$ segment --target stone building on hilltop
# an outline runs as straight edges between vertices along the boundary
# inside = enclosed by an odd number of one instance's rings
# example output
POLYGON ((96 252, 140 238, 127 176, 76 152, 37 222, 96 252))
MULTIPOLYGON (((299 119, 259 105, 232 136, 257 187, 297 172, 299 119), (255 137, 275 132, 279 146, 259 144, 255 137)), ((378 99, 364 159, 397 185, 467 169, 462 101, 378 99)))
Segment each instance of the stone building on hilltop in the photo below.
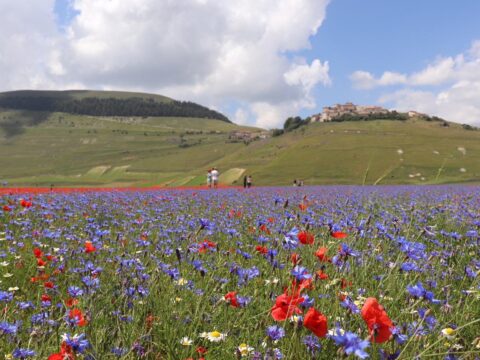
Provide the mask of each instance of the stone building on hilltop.
POLYGON ((356 116, 354 115, 363 116, 377 114, 386 114, 390 111, 386 109, 379 106, 362 106, 356 105, 350 102, 345 103, 347 104, 337 104, 333 106, 324 107, 322 113, 311 116, 311 122, 328 122, 340 117, 344 115, 349 115, 356 116))

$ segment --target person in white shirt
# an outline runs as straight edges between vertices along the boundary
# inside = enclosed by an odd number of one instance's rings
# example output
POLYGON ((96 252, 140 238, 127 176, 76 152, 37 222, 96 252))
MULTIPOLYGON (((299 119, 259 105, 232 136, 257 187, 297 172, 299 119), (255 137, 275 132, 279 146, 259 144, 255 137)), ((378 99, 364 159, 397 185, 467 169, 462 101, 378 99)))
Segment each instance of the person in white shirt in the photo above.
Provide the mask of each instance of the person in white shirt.
POLYGON ((214 167, 212 171, 211 172, 211 176, 214 189, 215 188, 217 188, 218 184, 218 180, 219 174, 218 170, 215 168, 214 167))
POLYGON ((211 171, 213 170, 209 169, 207 173, 207 184, 208 188, 211 188, 212 184, 212 178, 211 171))

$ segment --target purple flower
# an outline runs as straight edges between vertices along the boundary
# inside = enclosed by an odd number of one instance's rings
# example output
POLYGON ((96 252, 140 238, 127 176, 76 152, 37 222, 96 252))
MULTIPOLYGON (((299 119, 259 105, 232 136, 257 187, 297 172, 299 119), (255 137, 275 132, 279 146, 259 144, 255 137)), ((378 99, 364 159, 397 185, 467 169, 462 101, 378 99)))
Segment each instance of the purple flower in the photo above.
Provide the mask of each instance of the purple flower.
POLYGON ((0 334, 9 335, 16 335, 18 330, 18 325, 16 324, 11 324, 7 322, 0 322, 0 334))
POLYGON ((359 336, 354 333, 350 332, 345 332, 342 336, 340 330, 336 330, 336 335, 332 335, 331 337, 338 346, 343 347, 346 354, 348 355, 352 354, 361 359, 364 359, 370 356, 364 350, 370 346, 369 342, 366 340, 362 340, 359 336))
POLYGON ((35 351, 28 349, 20 348, 18 348, 14 350, 12 354, 14 358, 22 359, 26 359, 26 358, 35 356, 36 355, 35 351))
POLYGON ((296 265, 294 268, 291 272, 291 276, 292 275, 299 281, 310 279, 312 276, 312 275, 308 273, 307 269, 304 267, 296 265))
POLYGON ((355 304, 350 297, 347 296, 340 304, 341 306, 350 310, 353 314, 357 314, 361 312, 360 311, 358 307, 355 304))
POLYGON ((74 286, 69 286, 67 292, 68 290, 68 294, 72 297, 75 298, 79 297, 83 295, 83 290, 81 288, 74 286))
POLYGON ((312 335, 307 335, 309 336, 305 336, 302 341, 306 346, 308 350, 312 355, 321 349, 321 345, 317 337, 312 335))
POLYGON ((1 291, 0 292, 0 302, 9 302, 13 300, 13 294, 11 292, 1 291))
POLYGON ((75 335, 71 335, 66 333, 62 336, 62 340, 66 342, 66 344, 72 347, 73 351, 77 352, 82 353, 90 346, 89 342, 85 338, 85 334, 75 335))
POLYGON ((279 340, 285 336, 285 331, 283 328, 276 325, 273 325, 268 327, 266 332, 268 336, 269 336, 271 340, 275 341, 279 340))

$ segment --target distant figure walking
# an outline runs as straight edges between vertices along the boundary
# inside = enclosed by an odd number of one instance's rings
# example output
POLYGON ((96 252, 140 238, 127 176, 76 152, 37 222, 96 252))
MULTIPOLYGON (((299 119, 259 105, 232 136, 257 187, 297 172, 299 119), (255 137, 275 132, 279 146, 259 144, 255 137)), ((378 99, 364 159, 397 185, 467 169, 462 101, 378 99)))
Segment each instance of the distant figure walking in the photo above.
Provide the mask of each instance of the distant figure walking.
POLYGON ((297 181, 297 179, 294 179, 293 184, 294 187, 298 186, 297 181))
POLYGON ((247 186, 247 176, 245 175, 243 179, 243 187, 246 188, 247 186))
POLYGON ((212 169, 209 169, 207 173, 207 184, 208 188, 211 188, 212 186, 212 169))
POLYGON ((252 185, 252 176, 250 175, 248 175, 246 179, 247 188, 250 188, 252 185))
POLYGON ((214 188, 216 189, 218 186, 218 182, 219 174, 218 170, 214 167, 211 172, 213 187, 214 188))

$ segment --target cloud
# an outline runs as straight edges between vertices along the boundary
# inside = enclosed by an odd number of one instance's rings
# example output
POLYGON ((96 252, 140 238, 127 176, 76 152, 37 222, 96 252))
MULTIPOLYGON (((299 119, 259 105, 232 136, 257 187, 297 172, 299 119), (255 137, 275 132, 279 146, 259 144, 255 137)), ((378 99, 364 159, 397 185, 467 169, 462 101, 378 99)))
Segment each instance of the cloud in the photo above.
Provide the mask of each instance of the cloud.
POLYGON ((390 104, 399 111, 415 110, 443 117, 448 120, 464 123, 480 125, 480 75, 480 41, 474 41, 469 49, 465 52, 452 57, 445 57, 437 59, 420 71, 409 74, 405 74, 386 72, 379 78, 366 71, 356 71, 350 76, 354 87, 361 89, 370 89, 385 86, 402 86, 404 87, 393 92, 384 94, 380 97, 379 101, 385 104, 390 104))
POLYGON ((0 0, 0 21, 2 28, 0 35, 0 86, 4 89, 35 88, 49 84, 49 64, 55 45, 57 34, 53 11, 54 0, 35 1, 25 0, 10 1, 6 0, 0 0))
POLYGON ((360 89, 370 89, 381 86, 387 86, 401 84, 405 84, 407 81, 407 77, 402 74, 388 71, 383 73, 381 77, 377 79, 370 73, 365 71, 356 71, 349 77, 353 83, 355 88, 360 89))
POLYGON ((68 88, 72 87, 145 91, 160 93, 180 99, 191 100, 225 109, 232 103, 244 104, 239 108, 233 109, 232 114, 243 122, 255 122, 266 127, 280 126, 287 115, 296 114, 302 109, 315 106, 311 93, 316 86, 330 84, 328 63, 315 58, 309 62, 296 56, 296 52, 310 48, 310 39, 318 30, 324 20, 329 0, 239 0, 235 1, 199 0, 69 0, 72 9, 62 9, 67 13, 76 15, 68 25, 54 17, 54 0, 37 1, 23 0, 16 1, 0 0, 8 8, 0 16, 5 31, 0 35, 2 74, 0 78, 2 90, 22 88, 68 88))

